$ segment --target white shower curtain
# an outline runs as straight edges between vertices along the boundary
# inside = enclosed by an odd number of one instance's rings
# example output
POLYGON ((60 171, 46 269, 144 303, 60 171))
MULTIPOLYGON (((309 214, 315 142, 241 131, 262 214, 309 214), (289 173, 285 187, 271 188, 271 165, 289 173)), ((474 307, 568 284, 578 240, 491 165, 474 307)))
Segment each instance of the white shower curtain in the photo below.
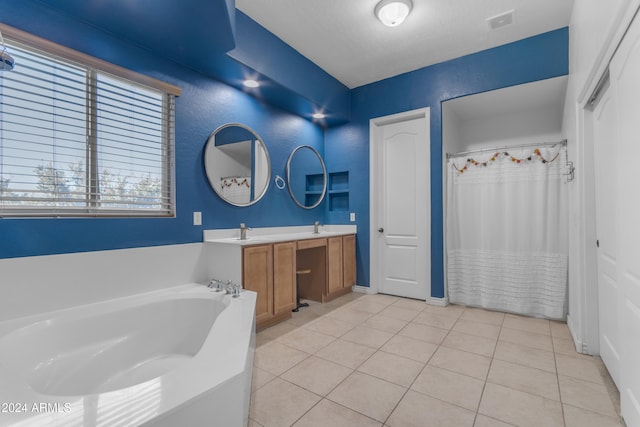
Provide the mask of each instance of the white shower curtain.
POLYGON ((448 159, 447 223, 448 294, 450 302, 521 314, 557 319, 565 319, 568 266, 567 190, 563 175, 567 148, 554 147, 507 150, 448 159))
POLYGON ((220 185, 225 199, 233 203, 246 204, 251 201, 251 176, 239 176, 237 177, 222 177, 220 181, 220 185))

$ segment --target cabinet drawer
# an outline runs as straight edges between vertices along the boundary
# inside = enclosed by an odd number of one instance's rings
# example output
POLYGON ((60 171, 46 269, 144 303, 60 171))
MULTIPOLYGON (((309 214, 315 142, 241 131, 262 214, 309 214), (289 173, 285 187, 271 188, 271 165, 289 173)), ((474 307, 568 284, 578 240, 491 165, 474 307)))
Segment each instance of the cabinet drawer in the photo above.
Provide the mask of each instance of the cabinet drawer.
POLYGON ((326 238, 319 238, 317 239, 311 239, 299 241, 297 242, 297 246, 298 250, 326 246, 327 242, 326 238))

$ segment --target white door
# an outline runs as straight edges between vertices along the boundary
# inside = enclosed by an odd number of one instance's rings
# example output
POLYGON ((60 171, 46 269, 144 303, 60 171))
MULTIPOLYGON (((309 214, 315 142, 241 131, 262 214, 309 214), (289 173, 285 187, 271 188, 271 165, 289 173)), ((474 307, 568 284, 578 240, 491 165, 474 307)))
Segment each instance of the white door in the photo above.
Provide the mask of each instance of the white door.
POLYGON ((593 111, 596 196, 596 224, 598 244, 597 252, 598 282, 598 306, 600 354, 615 383, 619 386, 620 356, 619 328, 620 294, 617 277, 617 228, 616 213, 618 204, 617 183, 617 145, 616 141, 617 125, 617 107, 611 89, 604 89, 593 111))
POLYGON ((619 384, 621 399, 621 412, 628 426, 640 426, 640 187, 640 172, 639 167, 640 151, 640 21, 636 16, 610 64, 610 73, 611 85, 617 105, 618 129, 616 143, 618 199, 617 203, 618 251, 618 282, 621 292, 620 328, 621 358, 619 384))
POLYGON ((371 224, 377 237, 370 242, 377 250, 377 270, 372 259, 372 275, 377 274, 378 292, 424 300, 430 295, 430 189, 429 185, 430 155, 429 110, 425 108, 418 116, 413 112, 371 121, 376 124, 372 141, 377 156, 376 170, 372 170, 372 190, 378 193, 371 196, 377 200, 376 213, 371 224))

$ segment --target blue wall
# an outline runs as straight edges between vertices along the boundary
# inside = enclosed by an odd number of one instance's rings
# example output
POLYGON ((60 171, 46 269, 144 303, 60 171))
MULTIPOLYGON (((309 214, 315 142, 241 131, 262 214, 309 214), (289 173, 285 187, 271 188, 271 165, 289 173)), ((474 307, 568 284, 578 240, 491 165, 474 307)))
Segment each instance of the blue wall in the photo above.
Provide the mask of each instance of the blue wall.
POLYGON ((284 176, 287 157, 293 148, 301 144, 308 144, 323 152, 323 129, 307 120, 263 103, 250 95, 120 40, 92 27, 67 18, 46 8, 35 8, 31 2, 8 2, 3 12, 2 21, 7 24, 122 66, 174 84, 182 88, 182 94, 176 101, 176 190, 177 218, 116 218, 0 219, 0 258, 185 243, 202 241, 202 229, 235 228, 242 222, 253 227, 287 225, 310 225, 316 220, 324 220, 324 204, 311 211, 301 209, 294 204, 286 190, 278 190, 271 184, 264 198, 255 205, 245 208, 232 207, 217 197, 209 185, 204 172, 203 159, 204 146, 211 131, 228 122, 240 122, 246 124, 259 134, 268 148, 272 164, 272 174, 284 176), (202 211, 203 226, 192 226, 192 211, 202 211))
POLYGON ((271 184, 264 198, 255 205, 244 208, 233 207, 220 200, 209 186, 204 171, 202 153, 210 132, 227 121, 244 123, 256 131, 268 147, 272 164, 272 175, 284 176, 287 157, 294 147, 303 144, 312 145, 323 155, 329 172, 349 171, 349 212, 356 212, 358 229, 357 264, 358 284, 369 286, 369 119, 423 107, 431 108, 431 236, 432 296, 444 296, 442 209, 442 156, 441 102, 458 97, 568 74, 568 29, 562 29, 428 67, 351 90, 351 123, 326 130, 300 117, 264 103, 255 97, 84 24, 29 1, 2 1, 5 23, 122 66, 180 86, 183 91, 176 103, 176 176, 177 218, 146 218, 0 219, 0 258, 195 242, 202 241, 202 229, 235 228, 242 222, 250 226, 308 225, 317 220, 326 223, 347 223, 348 212, 327 212, 326 201, 314 210, 302 210, 294 204, 286 190, 278 190, 271 184), (192 211, 203 212, 203 226, 192 226, 192 211))
POLYGON ((264 92, 264 96, 269 102, 286 110, 295 112, 303 117, 311 119, 313 113, 320 112, 325 113, 325 119, 314 120, 322 125, 331 126, 348 122, 350 115, 350 94, 349 89, 305 57, 247 16, 238 10, 236 16, 236 49, 229 51, 228 55, 261 75, 260 79, 269 90, 264 92))
POLYGON ((358 285, 370 285, 369 262, 369 119, 430 106, 431 135, 430 166, 431 184, 431 275, 432 297, 444 297, 442 159, 441 102, 455 98, 568 74, 568 29, 564 28, 516 42, 421 69, 357 88, 352 91, 351 123, 327 130, 325 134, 325 157, 330 170, 348 170, 350 179, 350 210, 357 214, 358 235, 357 244, 357 265, 358 285))

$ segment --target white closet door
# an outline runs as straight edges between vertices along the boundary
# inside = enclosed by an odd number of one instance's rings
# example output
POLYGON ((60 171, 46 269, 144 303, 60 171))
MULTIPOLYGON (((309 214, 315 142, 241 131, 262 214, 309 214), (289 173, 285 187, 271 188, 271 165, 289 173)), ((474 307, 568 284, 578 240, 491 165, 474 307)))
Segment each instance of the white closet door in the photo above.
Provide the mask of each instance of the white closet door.
POLYGON ((621 412, 628 426, 640 426, 640 187, 640 20, 636 18, 626 35, 610 65, 611 88, 616 99, 618 120, 618 133, 616 150, 618 186, 617 216, 618 236, 618 282, 621 291, 622 305, 620 315, 621 353, 620 378, 621 412))
POLYGON ((621 292, 618 285, 617 272, 618 267, 617 224, 616 213, 618 208, 617 171, 618 146, 617 139, 617 106, 613 94, 613 89, 604 90, 593 112, 596 189, 596 221, 598 245, 598 297, 600 345, 600 354, 615 383, 620 387, 619 379, 620 363, 620 336, 619 315, 621 308, 621 292))

